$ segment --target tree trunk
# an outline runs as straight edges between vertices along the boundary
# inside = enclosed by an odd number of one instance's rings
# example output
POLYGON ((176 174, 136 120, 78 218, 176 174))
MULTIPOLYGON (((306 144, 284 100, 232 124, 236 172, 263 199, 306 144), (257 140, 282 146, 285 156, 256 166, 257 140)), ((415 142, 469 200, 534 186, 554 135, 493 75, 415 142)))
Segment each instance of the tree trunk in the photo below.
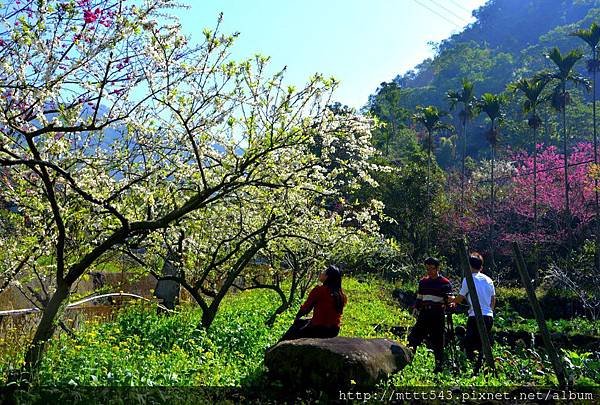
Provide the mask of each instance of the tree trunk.
POLYGON ((467 135, 466 108, 465 110, 465 118, 463 122, 463 135, 462 156, 461 179, 461 210, 462 210, 461 214, 464 215, 465 211, 465 185, 466 171, 465 167, 466 157, 466 149, 467 135))
MULTIPOLYGON (((593 133, 594 155, 594 164, 598 166, 597 139, 596 116, 596 71, 597 53, 595 47, 592 51, 593 69, 592 75, 593 79, 593 133)), ((595 202, 595 227, 596 239, 596 269, 600 274, 600 210, 598 186, 598 179, 594 178, 595 202)))
POLYGON ((43 353, 46 345, 51 338, 56 328, 58 319, 62 310, 67 302, 70 292, 71 285, 63 282, 59 282, 56 290, 49 301, 47 306, 44 308, 41 320, 37 328, 33 339, 25 356, 25 362, 22 369, 22 375, 29 381, 34 378, 40 366, 43 353))
MULTIPOLYGON (((494 274, 495 270, 494 245, 494 235, 495 213, 495 179, 494 175, 495 157, 495 139, 493 139, 493 143, 491 149, 491 210, 491 220, 489 233, 490 245, 490 274, 494 274)), ((495 128, 494 121, 492 121, 492 136, 495 136, 494 132, 495 128)))
POLYGON ((534 148, 533 152, 534 158, 534 164, 533 171, 534 169, 533 188, 533 204, 534 226, 534 244, 533 248, 534 256, 534 263, 533 276, 535 284, 533 285, 538 286, 538 278, 539 264, 537 236, 538 226, 537 203, 537 122, 536 120, 537 116, 535 106, 533 109, 534 124, 533 129, 533 142, 534 148))
POLYGON ((275 310, 265 322, 265 326, 271 327, 274 325, 275 321, 277 318, 277 316, 283 313, 288 309, 290 308, 291 304, 292 303, 286 300, 287 301, 282 302, 279 307, 275 310))
POLYGON ((214 320, 220 305, 223 299, 234 284, 235 280, 259 250, 265 246, 264 235, 262 235, 261 239, 251 247, 238 259, 229 272, 226 279, 220 288, 220 289, 207 308, 203 308, 203 315, 199 326, 202 328, 208 329, 214 320))
POLYGON ((570 235, 570 217, 569 194, 568 169, 567 148, 567 139, 566 116, 566 85, 564 81, 562 84, 562 113, 563 135, 563 148, 564 176, 565 198, 565 218, 566 224, 568 228, 568 232, 570 235))
MULTIPOLYGON (((427 204, 428 210, 428 220, 431 220, 432 213, 431 206, 432 202, 431 201, 431 188, 430 184, 431 168, 431 160, 432 138, 432 131, 428 129, 428 154, 427 177, 427 192, 428 206, 427 204)), ((430 231, 431 227, 427 227, 426 235, 427 239, 426 244, 426 251, 428 255, 430 253, 431 233, 430 231)))
POLYGON ((202 315, 201 322, 200 326, 205 329, 208 329, 212 324, 216 316, 218 306, 217 304, 214 308, 212 304, 211 304, 207 310, 204 310, 202 315))
POLYGON ((212 302, 210 306, 200 293, 200 287, 191 285, 184 280, 181 280, 180 283, 183 288, 188 291, 197 304, 199 305, 202 311, 202 317, 200 322, 197 326, 198 329, 207 328, 211 325, 215 318, 218 307, 213 307, 212 302))

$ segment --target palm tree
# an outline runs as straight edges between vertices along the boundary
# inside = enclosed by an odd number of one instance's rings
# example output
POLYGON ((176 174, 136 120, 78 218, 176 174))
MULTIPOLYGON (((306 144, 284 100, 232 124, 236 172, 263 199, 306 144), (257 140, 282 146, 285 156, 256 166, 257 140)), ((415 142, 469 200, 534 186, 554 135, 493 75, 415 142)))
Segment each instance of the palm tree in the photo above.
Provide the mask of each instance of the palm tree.
MULTIPOLYGON (((431 194, 430 187, 431 167, 433 143, 433 132, 444 129, 450 129, 450 126, 441 122, 442 117, 447 116, 448 112, 440 111, 436 106, 421 107, 423 106, 417 106, 417 110, 413 117, 414 121, 423 125, 426 129, 428 134, 427 143, 428 158, 427 171, 427 178, 426 182, 428 203, 429 216, 431 216, 431 194)), ((427 250, 429 253, 430 243, 430 234, 428 229, 427 236, 427 250)))
MULTIPOLYGON (((596 115, 596 74, 600 67, 600 62, 598 59, 598 45, 600 41, 600 26, 593 22, 589 29, 581 29, 570 34, 578 37, 587 43, 591 50, 592 59, 587 61, 588 70, 592 75, 593 103, 593 134, 594 156, 594 164, 598 165, 598 145, 597 138, 596 115)), ((596 220, 596 268, 600 270, 600 209, 598 187, 598 182, 595 178, 595 198, 596 220)))
POLYGON ((543 72, 537 75, 536 78, 555 82, 557 83, 553 91, 552 98, 552 106, 562 114, 562 118, 564 173, 565 201, 565 218, 566 224, 570 224, 569 189, 568 177, 567 144, 566 107, 570 99, 570 95, 567 91, 567 83, 582 84, 589 88, 589 81, 573 71, 574 64, 581 59, 583 55, 580 50, 573 50, 563 56, 560 52, 556 47, 546 54, 546 57, 553 61, 556 66, 556 70, 552 72, 543 72))
POLYGON ((464 213, 464 190, 466 173, 465 172, 466 147, 467 141, 467 125, 469 120, 474 118, 476 110, 475 106, 476 98, 474 95, 474 83, 466 79, 462 79, 462 88, 458 91, 447 91, 447 98, 450 104, 450 109, 452 110, 460 103, 463 108, 459 115, 462 126, 463 137, 462 142, 461 182, 461 209, 464 213))
POLYGON ((477 104, 478 110, 486 114, 491 122, 489 131, 487 133, 487 139, 490 144, 491 152, 491 191, 490 195, 491 199, 491 221, 489 233, 491 271, 494 271, 495 266, 494 257, 494 250, 493 231, 495 219, 495 182, 494 173, 496 149, 498 143, 499 131, 496 125, 503 119, 504 115, 502 108, 506 101, 504 95, 496 95, 489 93, 485 93, 481 97, 477 104))
MULTIPOLYGON (((536 110, 539 105, 548 100, 548 97, 542 96, 543 91, 548 83, 548 79, 540 78, 527 79, 523 78, 509 85, 509 89, 515 92, 519 91, 523 93, 525 100, 523 104, 523 110, 525 114, 530 113, 528 120, 528 124, 533 133, 533 154, 534 160, 533 201, 534 223, 534 236, 537 232, 538 217, 537 212, 537 130, 541 124, 541 119, 537 114, 536 110)), ((537 244, 536 242, 534 247, 535 265, 535 274, 537 279, 538 260, 537 249, 537 244)))

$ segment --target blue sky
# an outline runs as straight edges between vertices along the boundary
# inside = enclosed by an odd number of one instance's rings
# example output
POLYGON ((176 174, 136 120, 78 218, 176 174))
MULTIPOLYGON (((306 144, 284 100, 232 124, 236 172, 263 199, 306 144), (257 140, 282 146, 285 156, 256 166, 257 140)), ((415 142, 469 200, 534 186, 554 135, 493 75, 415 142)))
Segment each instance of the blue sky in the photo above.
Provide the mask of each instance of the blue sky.
POLYGON ((484 4, 486 0, 313 0, 295 1, 273 0, 183 0, 191 9, 178 12, 184 31, 194 40, 201 41, 203 27, 214 27, 219 11, 224 13, 222 33, 241 32, 232 52, 232 58, 239 60, 259 53, 271 57, 273 70, 287 66, 287 83, 300 85, 316 72, 335 77, 342 82, 333 99, 360 109, 381 82, 390 80, 413 67, 424 59, 432 55, 432 49, 428 42, 437 42, 462 29, 467 23, 472 22, 471 11, 484 4))

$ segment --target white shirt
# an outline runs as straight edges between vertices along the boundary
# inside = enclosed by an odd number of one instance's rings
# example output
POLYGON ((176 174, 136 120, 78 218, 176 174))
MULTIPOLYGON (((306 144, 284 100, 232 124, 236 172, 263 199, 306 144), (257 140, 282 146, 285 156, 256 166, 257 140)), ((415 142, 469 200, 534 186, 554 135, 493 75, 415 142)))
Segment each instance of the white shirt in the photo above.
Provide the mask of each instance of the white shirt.
MULTIPOLYGON (((491 307, 491 301, 493 296, 495 296, 495 290, 493 280, 485 274, 480 272, 476 273, 472 273, 473 279, 475 285, 483 316, 493 316, 493 311, 491 307)), ((466 297, 470 306, 468 314, 470 316, 475 316, 470 296, 468 292, 467 280, 463 278, 459 294, 466 297)))

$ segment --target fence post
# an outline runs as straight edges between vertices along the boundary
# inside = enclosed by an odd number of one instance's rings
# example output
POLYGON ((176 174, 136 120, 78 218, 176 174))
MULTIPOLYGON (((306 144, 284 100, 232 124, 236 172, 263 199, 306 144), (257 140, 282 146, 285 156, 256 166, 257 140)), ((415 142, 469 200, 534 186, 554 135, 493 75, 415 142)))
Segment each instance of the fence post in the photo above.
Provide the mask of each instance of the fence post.
POLYGON ((474 311, 477 327, 482 345, 482 349, 486 363, 490 369, 495 370, 494 360, 491 349, 490 339, 484 322, 480 304, 473 278, 469 264, 468 255, 464 238, 460 238, 457 243, 458 251, 460 258, 460 262, 467 285, 472 306, 474 311))
POLYGON ((546 325, 543 312, 535 294, 534 288, 531 284, 530 278, 521 252, 517 242, 513 242, 512 245, 513 253, 515 258, 517 269, 520 275, 525 288, 542 337, 543 342, 554 369, 556 375, 561 388, 566 388, 568 385, 568 381, 566 373, 562 363, 559 358, 555 348, 551 340, 551 337, 546 325))

